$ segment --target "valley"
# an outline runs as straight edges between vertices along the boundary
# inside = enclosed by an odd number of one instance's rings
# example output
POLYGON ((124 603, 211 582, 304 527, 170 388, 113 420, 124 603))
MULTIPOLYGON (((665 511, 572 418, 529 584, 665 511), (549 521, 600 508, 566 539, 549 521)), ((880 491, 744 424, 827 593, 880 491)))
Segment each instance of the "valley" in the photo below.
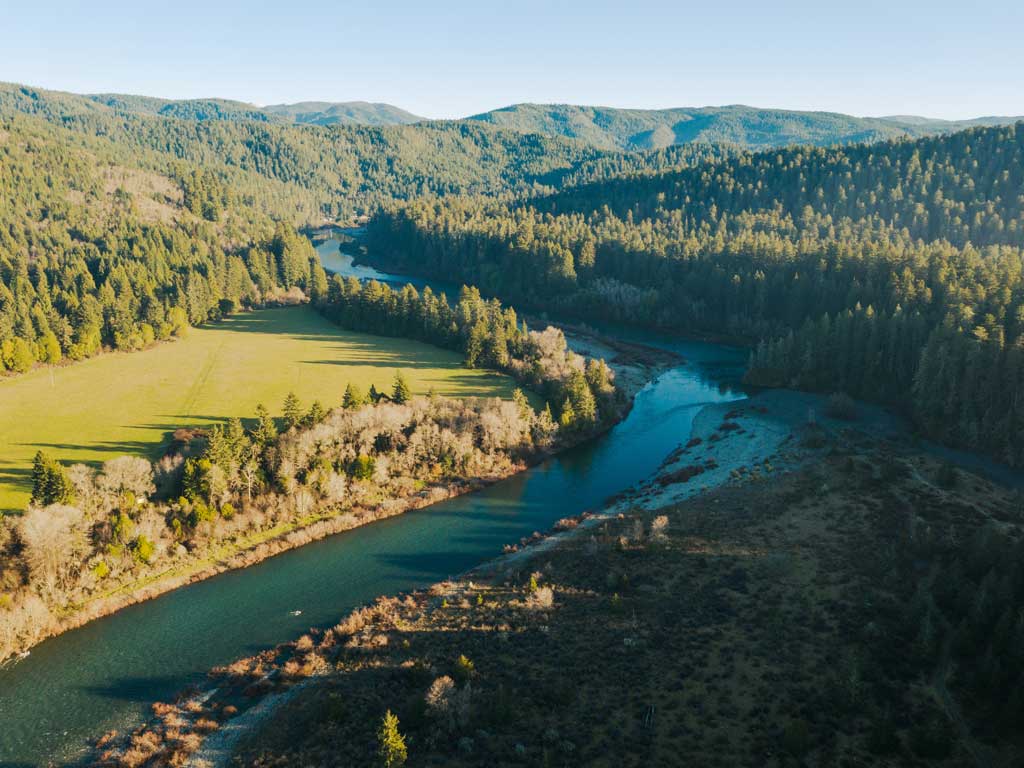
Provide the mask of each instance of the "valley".
POLYGON ((1024 758, 1024 124, 1013 10, 887 7, 883 23, 860 7, 791 9, 740 2, 736 9, 659 4, 444 7, 398 3, 385 14, 374 6, 194 7, 66 9, 11 7, 0 107, 0 768, 471 768, 734 768, 1018 768, 1024 758))

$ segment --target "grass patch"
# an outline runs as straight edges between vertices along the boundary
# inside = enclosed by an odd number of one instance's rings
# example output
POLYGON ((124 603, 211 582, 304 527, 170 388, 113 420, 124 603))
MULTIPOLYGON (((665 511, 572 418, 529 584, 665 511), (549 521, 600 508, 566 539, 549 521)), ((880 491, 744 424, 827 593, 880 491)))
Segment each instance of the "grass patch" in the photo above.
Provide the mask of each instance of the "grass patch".
POLYGON ((29 500, 32 456, 41 448, 64 463, 83 462, 97 464, 125 453, 158 458, 170 432, 179 427, 202 427, 233 416, 249 418, 261 401, 277 416, 286 393, 294 390, 306 408, 317 398, 328 408, 340 404, 346 382, 354 382, 366 391, 371 384, 389 391, 395 370, 402 369, 415 394, 424 394, 432 388, 443 396, 510 396, 515 383, 506 376, 462 367, 462 355, 417 342, 343 331, 307 307, 261 310, 238 315, 219 323, 191 330, 186 338, 136 353, 112 353, 66 367, 39 369, 20 377, 0 381, 0 510, 21 510, 29 500))

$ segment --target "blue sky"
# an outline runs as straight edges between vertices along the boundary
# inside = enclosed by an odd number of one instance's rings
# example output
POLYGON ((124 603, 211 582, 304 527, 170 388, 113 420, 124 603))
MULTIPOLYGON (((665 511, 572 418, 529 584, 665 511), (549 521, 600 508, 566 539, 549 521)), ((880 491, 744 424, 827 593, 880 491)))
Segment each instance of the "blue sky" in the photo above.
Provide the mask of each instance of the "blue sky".
POLYGON ((975 3, 914 0, 859 0, 855 2, 764 0, 676 0, 464 2, 333 1, 250 2, 115 0, 18 2, 3 0, 0 79, 77 92, 116 91, 179 98, 219 96, 262 104, 318 99, 386 101, 428 117, 458 117, 521 101, 575 103, 644 108, 732 104, 840 111, 859 115, 914 114, 953 118, 993 114, 1024 114, 1024 1, 984 0, 975 3))

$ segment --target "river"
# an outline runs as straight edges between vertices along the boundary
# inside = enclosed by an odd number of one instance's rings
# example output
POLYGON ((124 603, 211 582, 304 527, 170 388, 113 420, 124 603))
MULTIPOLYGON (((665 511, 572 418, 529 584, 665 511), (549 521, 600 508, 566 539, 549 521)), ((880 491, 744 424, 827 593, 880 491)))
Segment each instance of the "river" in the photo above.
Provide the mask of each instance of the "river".
MULTIPOLYGON (((332 626, 345 612, 378 596, 421 587, 465 570, 501 552, 501 546, 551 526, 556 519, 599 507, 604 499, 650 476, 671 449, 688 437, 694 416, 705 404, 744 398, 738 384, 747 353, 718 345, 667 339, 632 331, 628 337, 680 353, 687 363, 666 372, 640 392, 628 417, 604 435, 486 489, 322 540, 277 556, 245 569, 226 573, 129 608, 37 645, 28 658, 0 672, 0 767, 68 764, 86 752, 88 740, 112 729, 130 729, 146 715, 153 701, 167 698, 201 677, 212 667, 294 638, 311 626, 332 626)), ((401 277, 354 265, 350 254, 339 253, 336 240, 317 246, 326 268, 341 274, 404 283, 401 277)), ((451 292, 451 286, 431 283, 436 289, 451 292)))

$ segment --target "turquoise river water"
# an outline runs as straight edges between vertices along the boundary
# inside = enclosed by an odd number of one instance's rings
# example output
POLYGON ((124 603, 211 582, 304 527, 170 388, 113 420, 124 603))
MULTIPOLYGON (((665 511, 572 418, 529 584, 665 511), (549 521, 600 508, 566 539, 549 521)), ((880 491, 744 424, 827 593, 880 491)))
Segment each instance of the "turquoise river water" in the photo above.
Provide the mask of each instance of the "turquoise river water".
MULTIPOLYGON (((558 518, 599 507, 603 500, 648 477, 672 448, 688 437, 694 415, 706 404, 745 397, 738 386, 747 353, 719 345, 676 341, 634 332, 628 338, 679 352, 687 362, 663 374, 639 393, 629 416, 604 435, 486 489, 289 551, 246 569, 227 573, 128 608, 36 646, 27 659, 0 671, 0 767, 71 763, 85 752, 89 740, 113 728, 124 730, 141 721, 153 701, 164 699, 203 676, 208 669, 296 637, 311 626, 331 626, 349 610, 378 596, 417 588, 461 572, 501 552, 502 545, 548 527, 558 518)), ((318 246, 326 268, 343 274, 403 283, 403 278, 352 265, 352 256, 339 252, 335 240, 318 246)), ((434 285, 451 293, 452 286, 434 285)))

